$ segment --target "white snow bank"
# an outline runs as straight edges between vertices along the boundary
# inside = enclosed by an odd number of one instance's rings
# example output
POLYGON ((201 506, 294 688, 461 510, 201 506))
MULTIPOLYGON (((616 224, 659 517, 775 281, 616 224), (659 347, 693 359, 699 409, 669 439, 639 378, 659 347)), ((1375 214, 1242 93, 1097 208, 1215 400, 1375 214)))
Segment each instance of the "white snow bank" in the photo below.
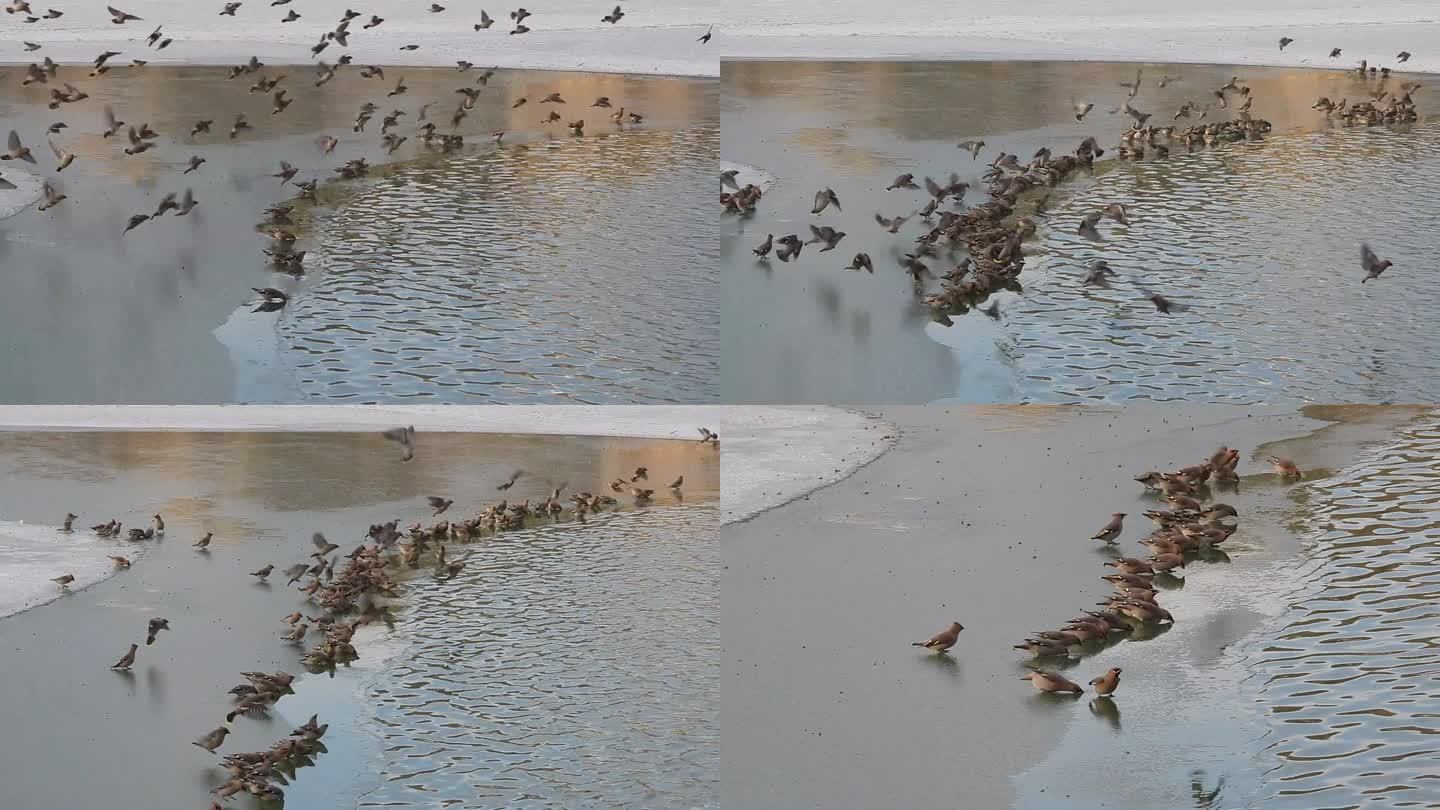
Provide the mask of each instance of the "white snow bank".
POLYGON ((0 187, 0 219, 10 217, 24 210, 42 197, 43 178, 24 170, 18 170, 7 164, 0 171, 0 177, 15 188, 0 187))
POLYGON ((1020 4, 958 5, 951 0, 908 0, 901 15, 890 5, 859 0, 726 0, 721 7, 717 39, 726 58, 827 59, 909 59, 1147 61, 1349 68, 1363 58, 1374 64, 1415 72, 1440 72, 1440 13, 1429 0, 1383 0, 1361 4, 1324 0, 1210 0, 1204 3, 1150 2, 1103 0, 1078 4, 1067 0, 1028 0, 1020 4), (1401 66, 1394 58, 1401 50, 1413 51, 1413 58, 1401 66), (1281 53, 1277 42, 1282 35, 1296 40, 1281 53), (1327 58, 1333 47, 1344 49, 1340 59, 1327 58))
POLYGON ((722 434, 722 524, 745 519, 843 479, 887 450, 897 439, 897 428, 877 417, 826 406, 780 408, 772 407, 736 408, 750 417, 722 434))
POLYGON ((453 66, 460 58, 487 67, 702 76, 718 76, 719 54, 716 41, 704 46, 696 41, 713 20, 714 5, 688 0, 633 6, 620 0, 626 16, 614 26, 600 20, 615 3, 595 0, 539 0, 533 3, 438 2, 447 10, 430 14, 428 1, 412 0, 311 0, 272 7, 268 0, 244 0, 235 17, 219 16, 224 0, 128 0, 115 6, 143 20, 113 25, 103 3, 34 2, 39 13, 52 6, 65 16, 24 25, 23 14, 0 14, 0 62, 30 63, 48 56, 61 64, 89 62, 104 49, 123 53, 111 63, 122 65, 137 57, 155 64, 239 64, 254 55, 271 64, 315 62, 309 49, 352 8, 364 15, 351 21, 348 49, 333 42, 317 57, 330 63, 347 51, 359 64, 453 66), (513 36, 509 12, 523 4, 534 14, 524 21, 532 32, 513 36), (174 41, 161 51, 146 47, 144 39, 156 25, 163 25, 162 34, 174 41), (490 29, 474 32, 482 7, 496 20, 490 29), (373 14, 385 20, 372 30, 361 29, 373 14), (292 23, 280 22, 292 8, 303 16, 292 23), (22 40, 42 45, 39 51, 24 52, 22 40), (415 51, 399 50, 410 43, 421 46, 415 51))
POLYGON ((107 557, 114 547, 102 543, 92 532, 78 530, 69 534, 59 531, 58 527, 27 524, 20 522, 0 520, 0 618, 51 601, 65 595, 65 591, 50 579, 69 573, 76 578, 68 588, 72 592, 104 579, 115 572, 114 565, 107 557))

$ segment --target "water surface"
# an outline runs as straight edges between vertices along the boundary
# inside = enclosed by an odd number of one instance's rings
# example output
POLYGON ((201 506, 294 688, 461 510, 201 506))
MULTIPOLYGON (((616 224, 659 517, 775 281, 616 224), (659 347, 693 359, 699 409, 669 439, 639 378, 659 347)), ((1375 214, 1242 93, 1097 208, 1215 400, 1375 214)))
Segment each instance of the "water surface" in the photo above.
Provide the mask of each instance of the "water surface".
MULTIPOLYGON (((0 222, 0 265, 7 269, 8 291, 0 305, 0 339, 6 346, 0 400, 11 402, 589 402, 697 402, 715 399, 718 361, 718 295, 700 195, 712 176, 719 136, 713 80, 500 70, 484 85, 474 109, 452 130, 458 87, 476 87, 477 71, 389 67, 383 79, 362 79, 355 65, 318 90, 312 86, 313 67, 289 65, 262 68, 260 75, 285 77, 293 105, 274 117, 268 95, 247 93, 257 74, 226 81, 224 68, 116 68, 99 80, 80 67, 61 67, 58 81, 78 84, 91 98, 49 111, 47 85, 20 86, 21 68, 0 68, 0 115, 20 132, 40 162, 22 169, 54 182, 70 198, 42 214, 31 207, 0 222), (273 272, 260 250, 272 242, 255 230, 266 206, 295 198, 294 188, 273 177, 283 159, 300 168, 296 180, 333 178, 333 169, 362 155, 378 167, 369 179, 323 186, 319 206, 296 208, 295 249, 308 251, 303 278, 273 272), (161 134, 154 149, 129 157, 123 137, 101 138, 102 108, 108 104, 131 125, 146 122, 161 134), (147 222, 121 237, 129 215, 154 212, 162 196, 188 188, 201 203, 190 216, 147 222), (465 147, 445 156, 419 145, 419 113, 429 103, 428 120, 465 137, 465 147), (253 312, 251 287, 283 288, 292 302, 280 312, 253 312), (69 126, 53 138, 78 158, 57 175, 44 132, 56 120, 69 126), (392 157, 380 145, 382 119, 395 109, 404 112, 393 132, 409 138, 392 157), (640 125, 615 126, 607 116, 622 106, 646 116, 640 125), (355 115, 366 100, 380 108, 363 133, 352 132, 355 115), (226 138, 235 113, 244 112, 254 129, 226 138), (323 133, 341 139, 332 154, 322 154, 314 142, 323 133), (189 136, 199 118, 214 119, 213 135, 189 136), (585 136, 570 135, 563 122, 585 119, 585 136), (192 154, 209 161, 194 173, 182 175, 192 154), (539 103, 550 92, 561 92, 565 105, 539 103), (614 109, 589 107, 598 96, 609 96, 614 109), (563 117, 559 124, 540 123, 552 109, 563 117), (498 129, 507 133, 498 148, 489 135, 498 129), (402 78, 407 92, 389 96, 402 78)), ((23 170, 12 160, 0 173, 23 170)))
MULTIPOLYGON (((996 322, 974 311, 938 319, 918 298, 940 288, 933 278, 916 290, 898 262, 922 230, 917 217, 892 237, 872 217, 911 214, 929 199, 923 191, 884 190, 899 173, 946 178, 953 171, 973 186, 1000 149, 1027 159, 1041 146, 1065 153, 1091 134, 1108 150, 1130 122, 1116 113, 1138 65, 1093 63, 936 63, 728 62, 722 74, 723 159, 759 168, 776 179, 752 217, 721 220, 724 316, 722 395, 736 401, 927 402, 1180 400, 1249 403, 1287 401, 1431 401, 1440 395, 1431 314, 1440 297, 1423 270, 1440 260, 1424 211, 1438 204, 1440 127, 1424 119, 1433 92, 1428 77, 1396 74, 1384 88, 1419 79, 1422 121, 1412 126, 1343 128, 1310 108, 1318 97, 1360 99, 1381 83, 1338 71, 1149 64, 1135 106, 1166 124, 1185 100, 1205 101, 1234 75, 1253 90, 1253 115, 1272 121, 1275 131, 1263 140, 1132 163, 1105 159, 1053 190, 1036 237, 1028 242, 1021 291, 995 294, 1003 316, 996 322), (751 251, 768 233, 809 235, 808 225, 830 225, 848 234, 833 252, 809 245, 796 263, 757 262, 751 251), (1114 202, 1129 206, 1131 227, 1104 223, 1100 242, 1079 238, 1074 226, 1091 207, 1114 202), (1381 281, 1360 286, 1359 245, 1366 240, 1397 264, 1381 281), (1109 288, 1083 287, 1084 267, 1102 257, 1120 276, 1109 288), (1163 317, 1144 299, 1150 289, 1193 308, 1182 315, 1163 317), (834 188, 845 211, 809 214, 816 190, 834 188), (841 270, 860 250, 872 255, 876 275, 841 270), (988 142, 977 161, 955 145, 977 137, 988 142), (1069 114, 1076 98, 1096 104, 1082 124, 1069 114)), ((928 260, 933 269, 948 270, 963 254, 928 260)), ((984 201, 982 192, 971 189, 967 204, 984 201)), ((1230 115, 1216 108, 1206 121, 1230 115)))
MULTIPOLYGON (((415 461, 405 465, 377 434, 97 433, 0 434, 0 514, 37 525, 74 510, 86 526, 113 517, 138 526, 159 510, 169 524, 165 539, 141 543, 96 541, 135 560, 133 568, 52 602, 0 619, 0 668, 8 690, 0 708, 0 772, 8 807, 140 807, 175 810, 207 806, 207 791, 225 779, 217 759, 189 743, 221 722, 240 671, 284 669, 302 675, 269 718, 238 718, 221 753, 263 749, 315 712, 331 725, 324 752, 285 788, 289 808, 352 809, 368 797, 434 808, 435 795, 505 797, 485 806, 574 807, 577 795, 594 806, 623 806, 644 795, 649 806, 712 807, 716 783, 714 576, 718 452, 693 442, 503 435, 421 434, 415 461), (448 495, 462 514, 497 497, 494 487, 518 467, 530 471, 508 493, 512 499, 540 499, 561 482, 592 489, 645 464, 653 477, 685 475, 684 496, 658 491, 652 506, 524 531, 450 549, 469 560, 463 576, 440 582, 425 568, 404 579, 393 628, 375 624, 357 637, 362 659, 332 673, 305 673, 298 648, 280 640, 282 615, 316 609, 282 579, 263 586, 246 574, 271 561, 282 568, 308 554, 310 532, 320 530, 341 547, 353 547, 375 521, 432 521, 425 495, 448 495), (156 616, 169 618, 173 629, 142 650, 130 674, 107 669, 156 616), (189 545, 206 530, 216 533, 207 554, 189 545)), ((34 566, 13 564, 0 545, 0 583, 28 575, 34 566)))

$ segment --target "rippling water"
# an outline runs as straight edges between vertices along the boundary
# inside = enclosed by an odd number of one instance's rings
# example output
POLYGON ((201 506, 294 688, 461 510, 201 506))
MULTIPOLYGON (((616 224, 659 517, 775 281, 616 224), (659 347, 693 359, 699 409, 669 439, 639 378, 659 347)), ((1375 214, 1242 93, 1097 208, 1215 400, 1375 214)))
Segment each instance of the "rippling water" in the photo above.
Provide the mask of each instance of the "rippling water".
POLYGON ((332 211, 320 210, 313 224, 323 268, 278 327, 306 396, 339 399, 444 398, 477 401, 573 402, 704 401, 716 397, 718 357, 718 284, 708 269, 714 250, 702 237, 710 222, 695 202, 697 190, 709 182, 719 138, 718 127, 670 132, 633 131, 610 137, 561 139, 512 153, 490 151, 403 166, 382 180, 355 189, 332 211))
MULTIPOLYGON (((1391 127, 1331 127, 1311 106, 1318 96, 1361 98, 1378 84, 1348 72, 1149 64, 1136 106, 1166 123, 1185 99, 1204 100, 1235 73, 1254 90, 1254 114, 1276 124, 1268 138, 1130 164, 1111 159, 1055 188, 1036 237, 1028 242, 1022 292, 995 295, 1003 314, 997 322, 971 311, 947 326, 933 320, 898 263, 923 229, 913 219, 894 237, 875 225, 874 214, 909 215, 929 198, 923 191, 884 190, 899 173, 946 178, 952 170, 973 185, 1000 149, 1027 159, 1041 146, 1068 153, 1087 134, 1111 148, 1129 121, 1115 114, 1137 66, 1096 63, 727 63, 722 78, 723 160, 757 167, 777 177, 752 218, 722 218, 723 397, 751 401, 1064 401, 1155 399, 1247 403, 1285 401, 1430 401, 1440 396, 1433 318, 1440 292, 1427 275, 1440 257, 1427 212, 1440 203, 1440 123, 1391 127), (828 225, 847 233, 834 252, 809 245, 796 262, 759 264, 749 250, 771 233, 809 236, 810 225, 828 225), (1074 232, 1080 216, 1098 202, 1127 204, 1132 227, 1102 223, 1102 241, 1085 241, 1074 232), (1359 246, 1363 240, 1397 263, 1381 280, 1360 286, 1359 246), (1104 257, 1119 275, 1108 289, 1081 286, 1086 264, 1104 257), (826 186, 837 191, 845 209, 810 215, 812 195, 826 186), (1155 312, 1142 288, 1194 307, 1170 318, 1155 312), (872 255, 876 275, 841 270, 861 250, 872 255), (957 142, 978 137, 988 143, 977 162, 955 148, 957 142), (1084 123, 1068 115, 1076 97, 1096 103, 1084 123)), ((1422 117, 1438 103, 1428 77, 1407 75, 1386 85, 1419 78, 1422 117)), ((949 269, 963 254, 928 261, 932 268, 949 269)))
POLYGON ((379 784, 364 792, 359 807, 637 807, 718 808, 719 743, 718 511, 711 504, 674 507, 610 516, 580 527, 539 528, 469 548, 469 565, 454 579, 438 580, 423 572, 408 584, 407 607, 396 631, 410 644, 366 690, 386 759, 373 765, 379 784))
POLYGON ((1258 706, 1269 722, 1269 733, 1261 738, 1261 756, 1272 763, 1256 805, 1293 808, 1434 807, 1440 792, 1440 652, 1435 644, 1440 580, 1440 422, 1432 421, 1411 429, 1367 461, 1312 486, 1306 498, 1315 535, 1306 555, 1307 581, 1293 598, 1284 622, 1250 658, 1260 686, 1258 706))
MULTIPOLYGON (((58 71, 91 97, 51 112, 45 85, 20 86, 21 68, 0 68, 0 115, 36 152, 38 165, 25 168, 55 184, 69 199, 44 213, 28 205, 0 222, 0 265, 6 272, 7 294, 0 298, 0 400, 8 402, 455 402, 698 402, 717 397, 719 315, 709 212, 701 196, 713 181, 719 137, 715 82, 691 79, 497 70, 458 129, 465 146, 443 157, 418 144, 421 106, 446 134, 458 87, 476 88, 476 71, 398 68, 385 81, 362 79, 357 65, 317 91, 306 68, 264 68, 271 78, 287 72, 294 106, 272 117, 268 95, 247 92, 252 77, 226 81, 224 67, 117 67, 100 81, 76 65, 58 71), (260 251, 270 243, 255 227, 267 205, 293 201, 296 191, 273 176, 283 159, 299 169, 297 180, 329 180, 337 166, 362 156, 376 167, 367 181, 321 183, 321 207, 296 210, 296 249, 309 251, 304 279, 274 273, 260 251), (99 128, 106 105, 130 123, 148 122, 159 134, 154 150, 123 155, 124 138, 101 138, 99 128), (150 221, 122 237, 129 216, 154 212, 163 196, 189 188, 200 204, 190 216, 150 221), (645 116, 643 124, 618 127, 590 103, 600 95, 645 116), (292 302, 280 312, 254 312, 252 286, 286 289, 292 302), (49 123, 69 123, 53 140, 78 155, 73 165, 58 174, 44 141, 49 123), (409 139, 391 156, 380 146, 380 119, 393 109, 404 113, 393 132, 409 139), (551 110, 588 122, 583 138, 540 120, 551 110), (368 100, 383 106, 366 132, 353 132, 355 112, 368 100), (235 114, 245 113, 254 129, 230 141, 225 130, 235 114), (214 119, 216 135, 189 135, 200 117, 214 119), (321 133, 340 139, 332 154, 316 148, 321 133), (567 105, 537 103, 551 91, 562 93, 567 105), (197 172, 183 174, 191 154, 207 161, 197 172), (408 93, 388 97, 403 71, 408 93), (488 135, 507 131, 499 147, 488 135)), ((20 198, 0 192, 0 217, 20 198)))

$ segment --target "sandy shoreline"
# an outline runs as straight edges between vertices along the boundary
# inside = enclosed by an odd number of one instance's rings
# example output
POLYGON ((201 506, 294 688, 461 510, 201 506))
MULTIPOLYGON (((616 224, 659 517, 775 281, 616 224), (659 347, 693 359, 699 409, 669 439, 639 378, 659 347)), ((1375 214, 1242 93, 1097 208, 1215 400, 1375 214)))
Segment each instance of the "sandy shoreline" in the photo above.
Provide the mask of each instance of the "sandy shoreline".
POLYGON ((709 25, 712 11, 702 4, 684 1, 650 9, 631 8, 621 22, 613 27, 598 18, 608 10, 579 0, 562 0, 532 9, 528 35, 512 36, 506 10, 494 5, 487 9, 496 22, 486 31, 473 31, 482 7, 448 6, 442 13, 430 14, 425 5, 394 0, 376 0, 360 10, 365 16, 353 22, 348 48, 333 44, 314 58, 309 49, 338 22, 348 6, 336 0, 313 0, 300 9, 301 19, 281 24, 286 9, 253 0, 244 2, 234 18, 217 16, 221 3, 196 4, 174 0, 135 0, 124 8, 143 20, 114 26, 102 6, 63 9, 64 17, 24 26, 19 15, 4 15, 0 27, 10 42, 0 46, 0 62, 23 64, 48 56, 61 64, 90 62, 100 50, 122 51, 123 59, 144 58, 156 65, 221 65, 242 63, 254 55, 274 65, 314 65, 317 59, 332 63, 340 53, 349 52, 357 64, 451 66, 461 58, 492 67, 687 76, 718 76, 719 54, 715 41, 705 46, 696 41, 709 25), (173 43, 161 52, 147 47, 142 39, 159 23, 173 43), (369 31, 359 28, 373 13, 386 21, 369 31), (42 49, 29 54, 21 49, 21 39, 42 44, 42 49), (414 44, 420 48, 403 52, 400 47, 414 44))
POLYGON ((1361 60, 1410 72, 1440 72, 1440 52, 1425 52, 1424 44, 1440 36, 1440 22, 1432 5, 1408 0, 1389 0, 1360 7, 1333 2, 1317 4, 1285 0, 1223 0, 1200 7, 1104 0, 1080 8, 1057 0, 1026 3, 1023 17, 1007 6, 961 12, 938 0, 922 0, 907 5, 905 15, 895 15, 890 7, 851 0, 834 3, 800 0, 779 7, 756 0, 727 3, 722 20, 724 58, 912 60, 916 59, 1133 61, 1349 68, 1361 60), (1395 55, 1408 48, 1415 55, 1401 66, 1395 55), (1296 40, 1282 52, 1277 45, 1281 36, 1296 40), (1343 48, 1341 59, 1328 59, 1332 47, 1343 48))
MULTIPOLYGON (((1132 470, 1188 463, 1224 443, 1242 448, 1242 487, 1224 497, 1246 515, 1231 566, 1196 566, 1169 599, 1178 622, 1162 641, 1123 644, 1079 663, 1074 677, 1115 664, 1155 674, 1130 686, 1122 705, 1131 724, 1153 715, 1169 689, 1204 690, 1221 676, 1208 661, 1284 607, 1264 573, 1272 561, 1293 557, 1298 543, 1283 521, 1296 490, 1277 488, 1261 460, 1269 452, 1289 452, 1321 475, 1345 465, 1420 412, 1414 408, 1173 407, 925 407, 875 409, 901 430, 896 447, 846 480, 722 530, 725 566, 721 612, 727 665, 723 678, 723 805, 850 808, 923 803, 930 792, 914 775, 944 771, 963 761, 966 798, 976 806, 1053 806, 1063 788, 1071 807, 1095 806, 1093 793, 1071 792, 1050 770, 1031 777, 1072 729, 1096 751, 1091 735, 1109 733, 1081 706, 1042 700, 1013 680, 1020 661, 1007 653, 1014 640, 1103 595, 1106 583, 1077 573, 1097 571, 1102 557, 1072 536, 1114 508, 1137 512, 1148 501, 1129 480, 1132 470), (966 623, 961 652, 949 662, 913 653, 905 642, 938 629, 954 618, 966 623), (874 739, 888 740, 884 755, 873 751, 874 739)), ((1146 807, 1176 788, 1158 759, 1156 772, 1104 795, 1119 807, 1146 807)), ((1194 764, 1227 756, 1220 739, 1237 725, 1221 723, 1194 764)), ((1131 526, 1127 542, 1144 532, 1131 526)))

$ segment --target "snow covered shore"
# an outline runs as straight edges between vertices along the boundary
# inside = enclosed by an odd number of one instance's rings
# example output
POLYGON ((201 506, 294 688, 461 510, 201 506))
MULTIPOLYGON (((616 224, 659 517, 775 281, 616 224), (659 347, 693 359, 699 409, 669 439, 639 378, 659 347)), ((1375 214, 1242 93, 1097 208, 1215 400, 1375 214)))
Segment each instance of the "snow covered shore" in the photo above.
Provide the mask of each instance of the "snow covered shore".
POLYGON ((920 59, 1133 61, 1350 68, 1364 58, 1372 64, 1416 72, 1440 72, 1440 49, 1426 46, 1440 41, 1440 6, 1415 0, 1380 0, 1366 5, 1325 0, 1215 0, 1205 3, 1142 3, 1131 0, 1102 0, 1082 4, 1053 0, 962 6, 946 0, 907 0, 900 15, 895 6, 856 0, 728 0, 721 7, 717 40, 726 58, 911 60, 920 59), (1404 49, 1414 54, 1403 66, 1394 57, 1404 49), (1281 36, 1295 39, 1282 53, 1277 44, 1281 36), (1329 59, 1329 51, 1342 47, 1341 58, 1329 59))
POLYGON ((600 21, 614 6, 613 0, 541 0, 526 6, 533 14, 524 21, 531 32, 513 36, 509 13, 522 4, 439 3, 446 10, 432 14, 420 0, 299 0, 273 8, 267 0, 244 0, 234 17, 220 15, 224 0, 117 0, 117 7, 142 19, 114 25, 101 3, 34 0, 35 17, 52 7, 64 15, 25 25, 24 14, 0 14, 0 62, 27 63, 49 57, 62 64, 90 62, 102 50, 121 51, 115 65, 140 57, 154 64, 240 64, 253 55, 270 64, 314 63, 309 49, 351 8, 363 15, 351 22, 348 49, 333 42, 317 57, 331 63, 345 51, 359 64, 452 66, 461 58, 486 67, 699 76, 718 76, 718 42, 703 45, 696 40, 713 21, 714 5, 683 0, 647 7, 622 5, 626 16, 616 25, 600 21), (144 39, 158 24, 173 42, 162 51, 147 47, 144 39), (495 22, 488 30, 474 31, 483 7, 495 22), (385 21, 370 30, 361 29, 373 14, 385 21), (292 8, 302 16, 291 23, 280 22, 292 8), (23 40, 42 45, 38 51, 25 51, 23 40), (400 47, 413 44, 419 49, 402 51, 400 47))

